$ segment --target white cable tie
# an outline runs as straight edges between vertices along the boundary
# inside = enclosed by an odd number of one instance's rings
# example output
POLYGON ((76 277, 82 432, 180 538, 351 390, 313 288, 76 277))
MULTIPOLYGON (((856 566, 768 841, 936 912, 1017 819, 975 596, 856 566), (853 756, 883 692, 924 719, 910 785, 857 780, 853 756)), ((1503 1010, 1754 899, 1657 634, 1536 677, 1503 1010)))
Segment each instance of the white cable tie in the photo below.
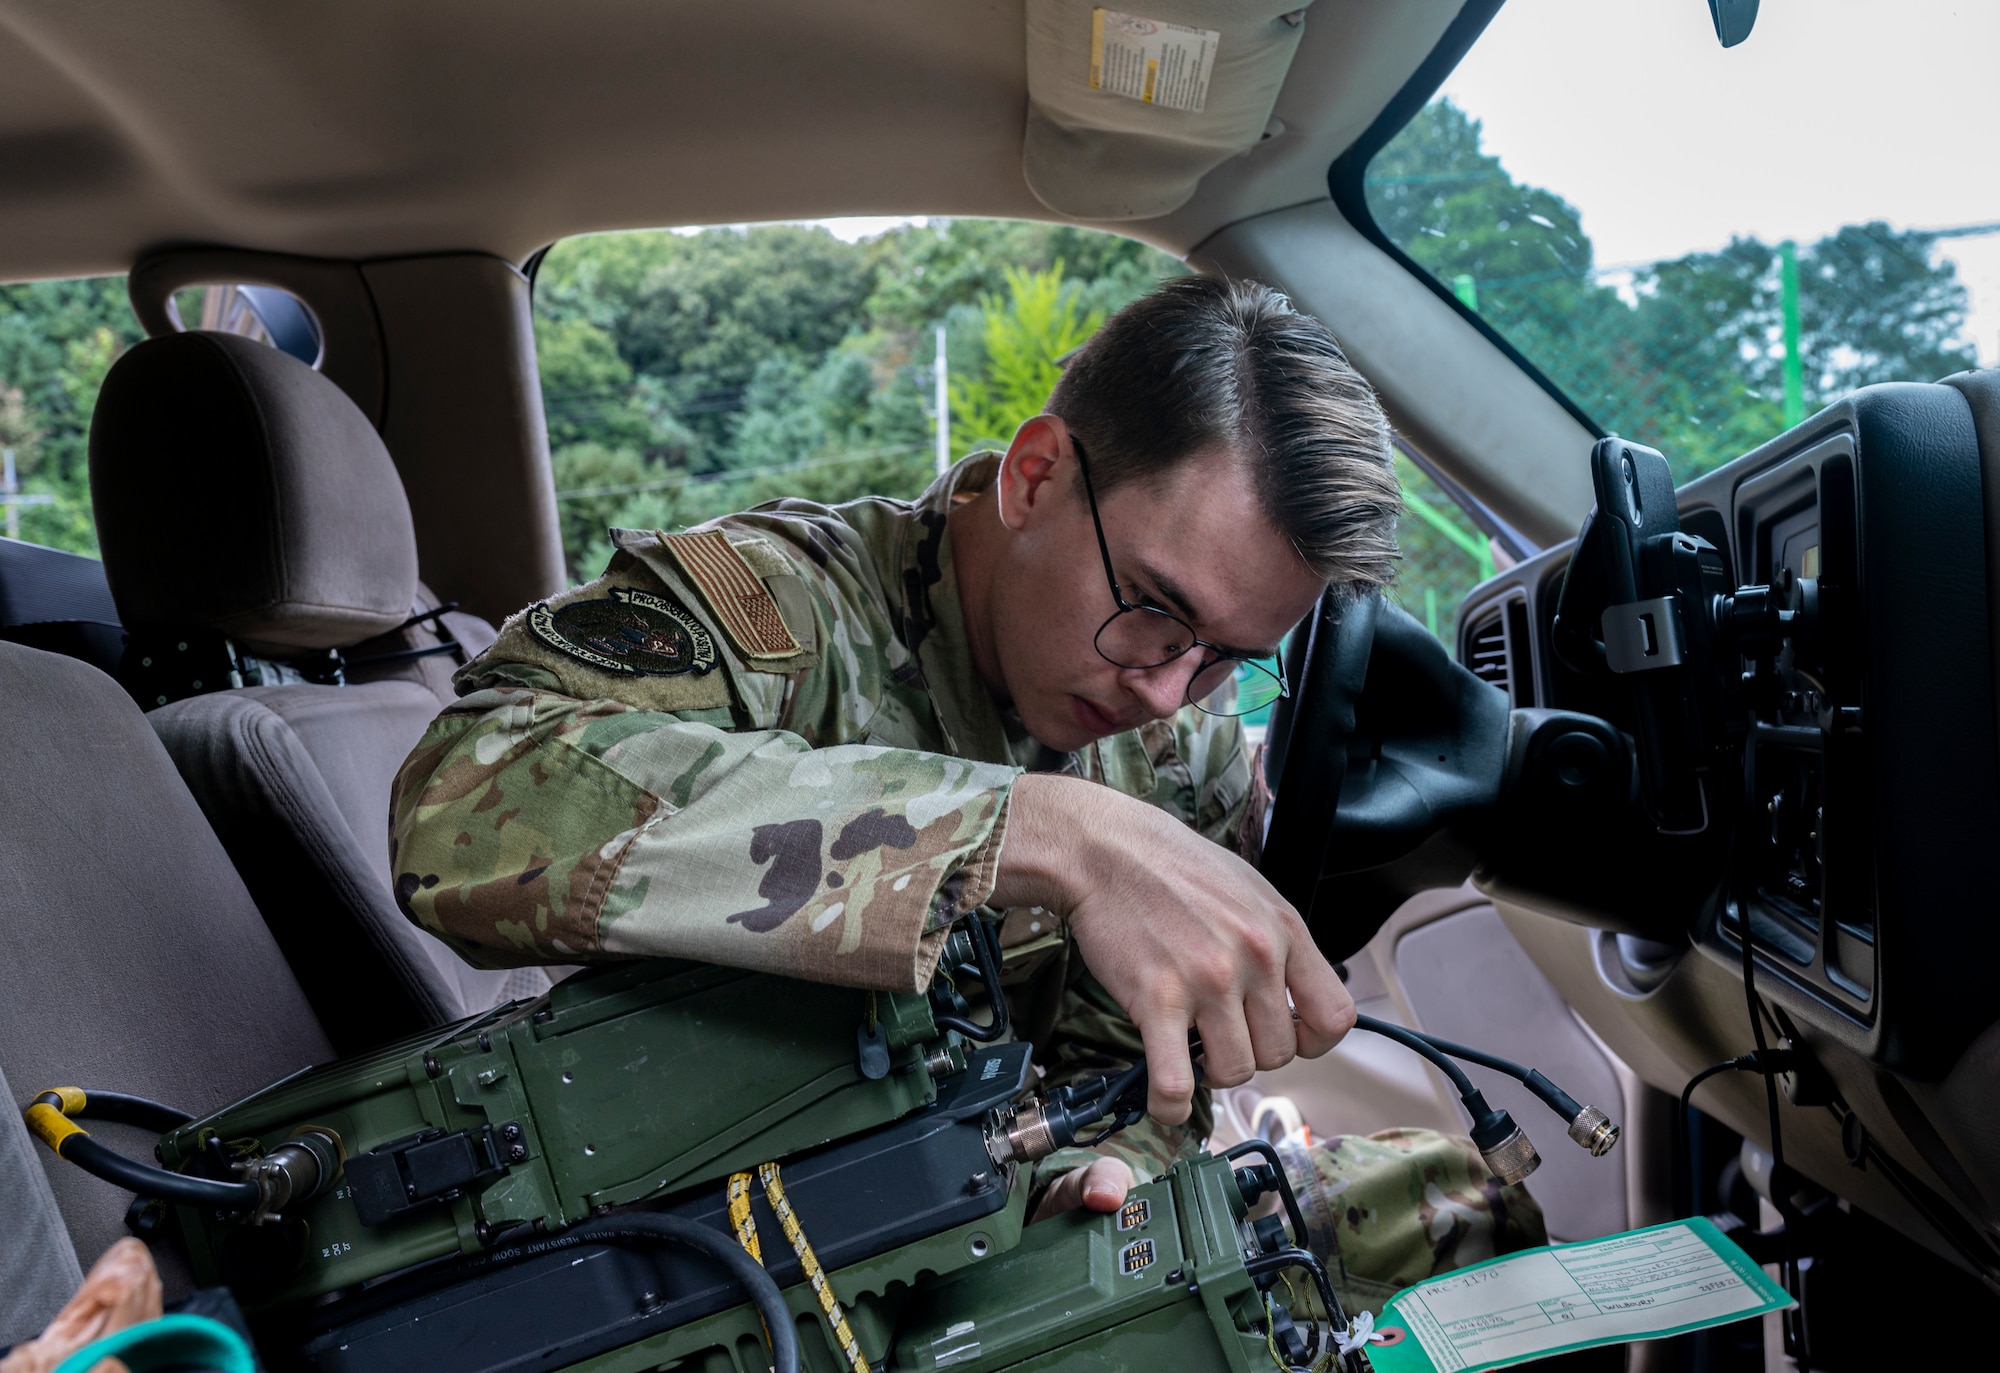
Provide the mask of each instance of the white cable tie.
POLYGON ((1351 1319, 1346 1331, 1333 1331, 1337 1352, 1343 1358, 1363 1348, 1369 1344, 1374 1333, 1374 1315, 1364 1309, 1351 1319))

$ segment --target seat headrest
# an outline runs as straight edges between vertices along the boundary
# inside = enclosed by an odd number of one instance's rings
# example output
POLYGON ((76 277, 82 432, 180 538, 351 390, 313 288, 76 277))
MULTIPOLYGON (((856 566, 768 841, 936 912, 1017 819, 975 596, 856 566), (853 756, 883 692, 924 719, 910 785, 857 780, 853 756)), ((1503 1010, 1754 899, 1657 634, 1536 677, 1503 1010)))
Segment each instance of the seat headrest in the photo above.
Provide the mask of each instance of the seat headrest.
POLYGON ((110 370, 96 404, 89 439, 89 468, 98 537, 113 597, 128 628, 215 629, 254 651, 276 654, 348 645, 397 627, 409 616, 419 573, 412 520, 397 469, 371 424, 337 385, 276 348, 235 335, 192 331, 148 340, 131 349, 110 370))

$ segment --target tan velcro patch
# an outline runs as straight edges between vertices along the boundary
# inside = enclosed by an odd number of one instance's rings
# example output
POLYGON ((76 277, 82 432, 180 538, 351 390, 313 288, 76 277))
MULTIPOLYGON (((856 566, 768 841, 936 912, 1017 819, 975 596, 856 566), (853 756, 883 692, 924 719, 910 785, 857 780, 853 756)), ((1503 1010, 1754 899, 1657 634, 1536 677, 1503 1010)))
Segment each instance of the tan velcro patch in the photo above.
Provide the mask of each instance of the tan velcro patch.
POLYGON ((774 597, 743 555, 719 529, 660 536, 660 542, 667 548, 741 654, 754 658, 784 658, 802 653, 802 648, 785 623, 774 597))

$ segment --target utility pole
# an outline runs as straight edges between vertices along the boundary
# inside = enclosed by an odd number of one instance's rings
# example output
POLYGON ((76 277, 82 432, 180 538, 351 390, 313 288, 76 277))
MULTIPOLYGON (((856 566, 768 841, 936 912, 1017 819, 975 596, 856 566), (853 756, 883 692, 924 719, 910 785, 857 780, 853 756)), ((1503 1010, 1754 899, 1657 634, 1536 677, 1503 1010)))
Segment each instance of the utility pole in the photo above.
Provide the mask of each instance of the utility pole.
POLYGON ((1781 295, 1784 349, 1783 392, 1783 423, 1788 429, 1802 422, 1805 417, 1803 390, 1803 362, 1800 352, 1800 311, 1798 265, 1795 240, 1786 239, 1780 245, 1781 295))
POLYGON ((20 493, 16 470, 15 451, 12 447, 0 448, 0 503, 6 506, 5 528, 7 539, 19 540, 19 508, 24 505, 45 505, 54 503, 56 497, 47 493, 25 495, 20 493))
POLYGON ((949 434, 949 407, 947 375, 946 326, 940 322, 935 331, 936 347, 934 369, 934 404, 936 419, 936 472, 941 476, 951 465, 949 434))

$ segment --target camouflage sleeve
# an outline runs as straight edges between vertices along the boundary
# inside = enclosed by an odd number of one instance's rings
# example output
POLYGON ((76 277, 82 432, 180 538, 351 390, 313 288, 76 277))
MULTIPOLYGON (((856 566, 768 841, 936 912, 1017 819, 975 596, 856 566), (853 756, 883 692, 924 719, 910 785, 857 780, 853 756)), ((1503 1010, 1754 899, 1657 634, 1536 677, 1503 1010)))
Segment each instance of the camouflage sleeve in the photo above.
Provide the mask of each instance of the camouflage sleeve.
POLYGON ((1185 707, 1175 718, 1175 749, 1188 771, 1193 800, 1191 824, 1209 839, 1233 849, 1238 846, 1238 831, 1251 790, 1251 770, 1240 718, 1213 716, 1185 707))
POLYGON ((1185 706, 1175 717, 1144 726, 1138 733, 1154 775, 1149 801, 1223 846, 1236 848, 1239 827, 1251 789, 1251 771, 1240 719, 1210 715, 1185 706))
MULTIPOLYGON (((1037 1046, 1036 1061, 1045 1069, 1044 1090, 1088 1077, 1116 1073, 1132 1065, 1142 1053, 1141 1035, 1127 1014, 1077 960, 1070 961, 1070 973, 1052 1029, 1037 1046)), ((1196 1156, 1213 1127, 1210 1094, 1206 1088, 1197 1088, 1189 1121, 1179 1126, 1168 1126, 1146 1117, 1091 1149, 1071 1148, 1054 1153, 1036 1165, 1035 1188, 1038 1193, 1059 1175, 1105 1156, 1120 1158, 1132 1168, 1137 1183, 1150 1181, 1166 1172, 1179 1159, 1196 1156)))
POLYGON ((984 901, 993 886, 1015 768, 859 743, 815 749, 797 735, 773 728, 732 733, 695 717, 548 691, 539 669, 518 667, 495 675, 435 720, 395 780, 391 825, 396 898, 404 914, 479 965, 495 967, 669 956, 880 990, 915 991, 928 985, 945 924, 984 901))

